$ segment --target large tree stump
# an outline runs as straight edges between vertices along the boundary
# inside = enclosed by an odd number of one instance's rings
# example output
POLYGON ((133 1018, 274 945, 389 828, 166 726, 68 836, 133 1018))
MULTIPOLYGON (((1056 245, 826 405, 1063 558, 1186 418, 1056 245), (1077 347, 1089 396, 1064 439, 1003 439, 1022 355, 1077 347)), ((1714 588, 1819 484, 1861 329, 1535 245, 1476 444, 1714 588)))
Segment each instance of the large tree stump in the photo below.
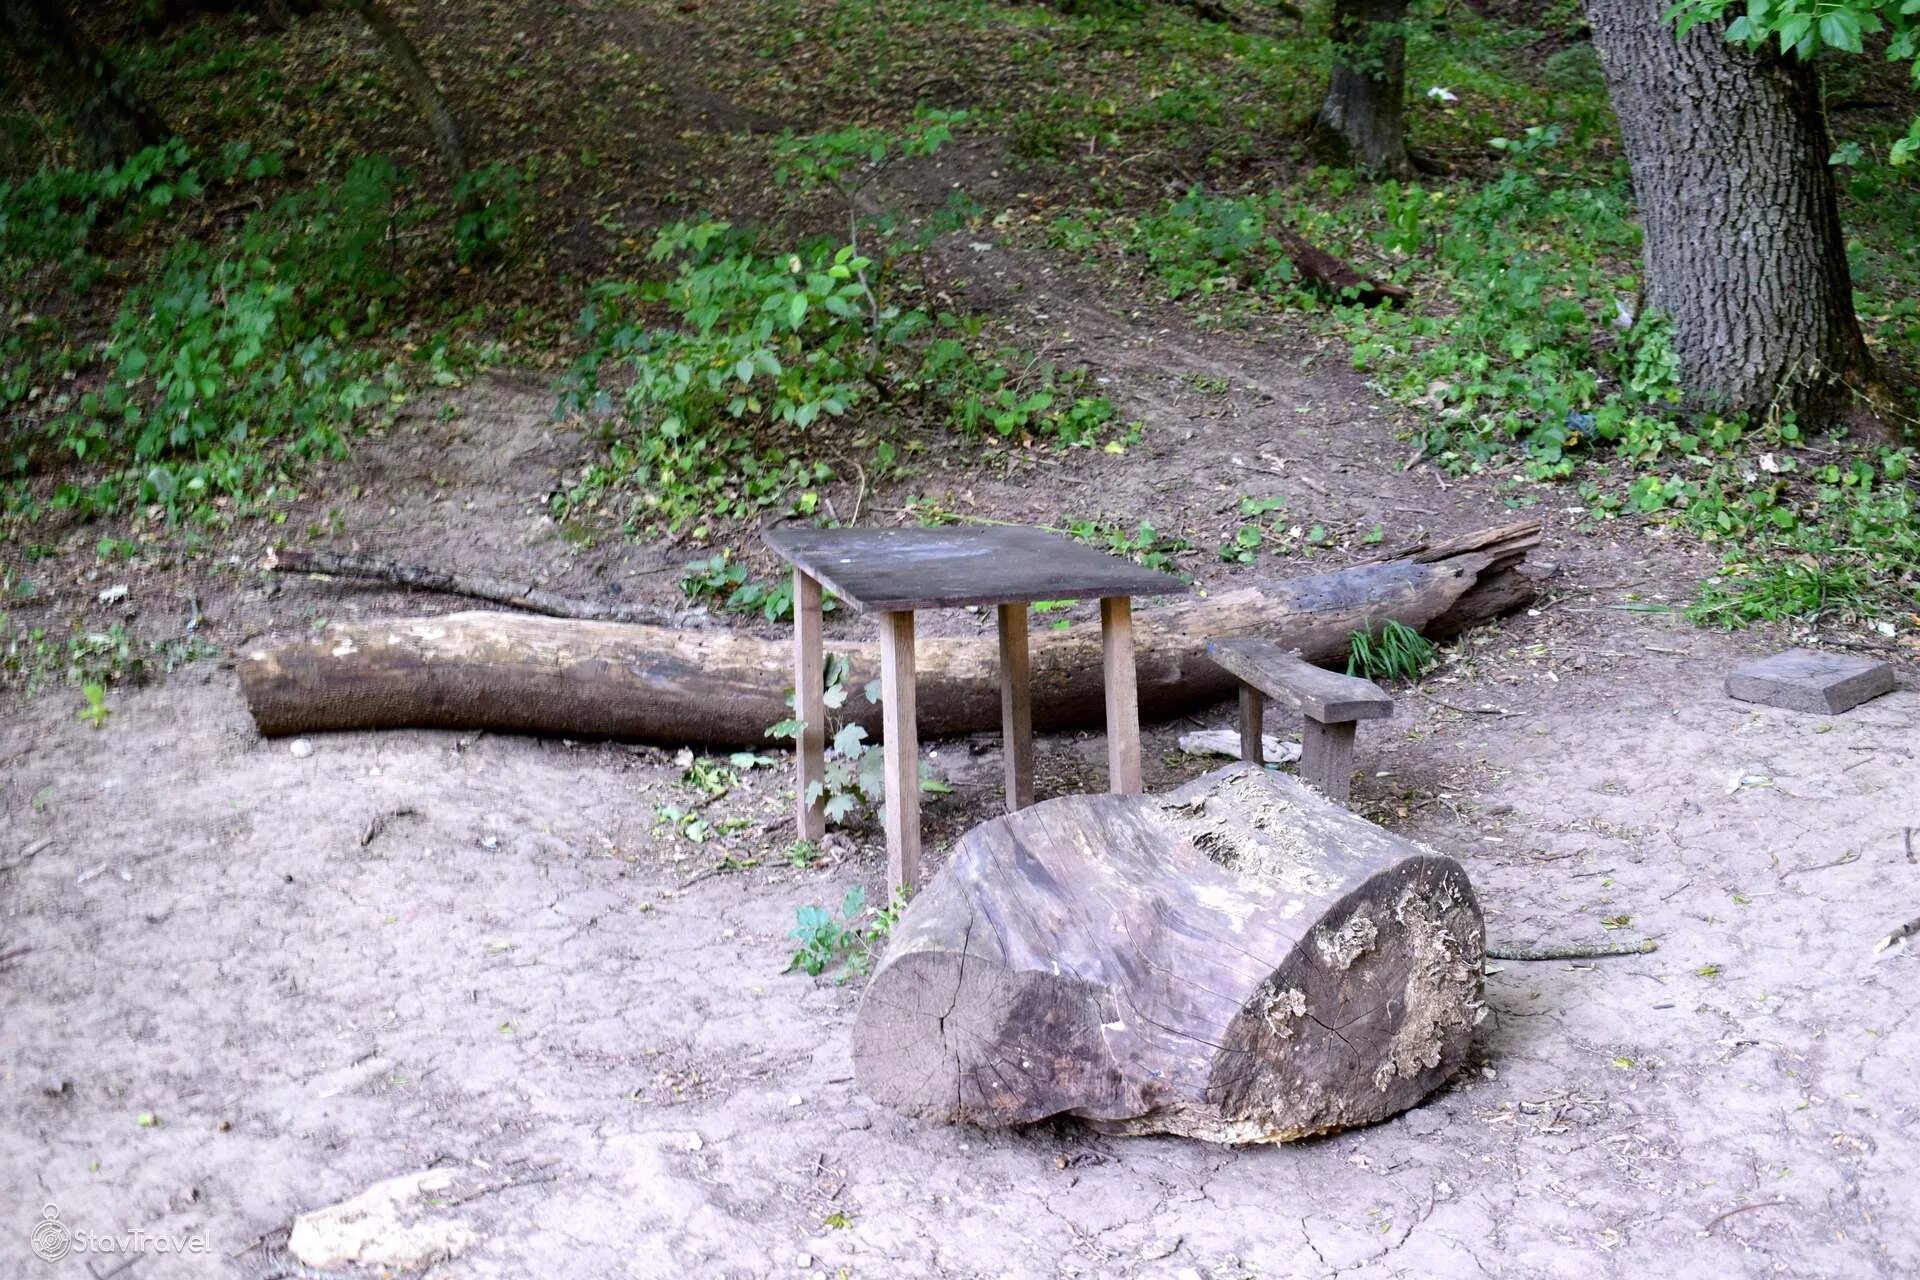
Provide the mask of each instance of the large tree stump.
POLYGON ((858 1084, 882 1103, 928 1119, 1005 1127, 1069 1113, 1115 1133, 1167 1132, 1229 1143, 1287 1141, 1379 1120, 1412 1106, 1461 1066, 1482 1010, 1483 922, 1468 879, 1456 861, 1401 839, 1314 794, 1292 778, 1238 763, 1163 796, 1064 796, 978 826, 961 839, 948 863, 904 912, 861 1004, 853 1036, 858 1084))

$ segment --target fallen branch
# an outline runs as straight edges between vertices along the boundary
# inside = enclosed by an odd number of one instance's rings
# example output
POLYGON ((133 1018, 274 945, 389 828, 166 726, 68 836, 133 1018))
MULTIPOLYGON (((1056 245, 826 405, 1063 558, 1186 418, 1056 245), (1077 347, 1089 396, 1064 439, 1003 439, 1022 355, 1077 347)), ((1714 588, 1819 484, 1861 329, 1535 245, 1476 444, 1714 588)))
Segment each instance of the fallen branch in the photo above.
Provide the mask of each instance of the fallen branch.
MULTIPOLYGON (((790 716, 792 642, 714 627, 699 631, 477 612, 413 620, 334 624, 322 637, 245 653, 238 674, 259 731, 268 735, 362 728, 439 727, 715 746, 760 745, 769 726, 790 716)), ((1344 663, 1353 633, 1395 620, 1437 639, 1448 638, 1534 598, 1539 575, 1522 561, 1540 536, 1537 523, 1486 531, 1427 549, 1416 558, 1285 580, 1142 610, 1134 618, 1140 708, 1145 716, 1166 718, 1233 696, 1235 679, 1204 656, 1209 638, 1249 634, 1265 636, 1317 663, 1344 663)), ((1001 716, 997 642, 990 635, 924 640, 918 652, 919 727, 929 739, 995 729, 1001 716)), ((1102 642, 1097 622, 1034 634, 1031 661, 1034 723, 1045 730, 1100 725, 1105 719, 1102 642)), ((847 688, 860 688, 879 675, 877 644, 834 645, 850 660, 847 688)), ((842 712, 878 735, 879 708, 856 698, 842 712)))
POLYGON ((1312 245, 1291 228, 1275 225, 1274 231, 1290 261, 1306 282, 1331 300, 1339 302, 1356 302, 1364 306, 1396 306, 1410 299, 1410 292, 1399 285, 1365 276, 1343 260, 1312 245))
POLYGON ((269 571, 352 577, 502 604, 550 617, 579 620, 686 627, 703 616, 651 606, 611 604, 562 596, 528 583, 407 564, 384 558, 290 548, 268 551, 262 565, 269 571))
POLYGON ((1485 953, 1488 958, 1516 961, 1538 961, 1562 959, 1587 959, 1644 954, 1657 950, 1658 944, 1651 938, 1637 943, 1506 945, 1488 945, 1485 953))

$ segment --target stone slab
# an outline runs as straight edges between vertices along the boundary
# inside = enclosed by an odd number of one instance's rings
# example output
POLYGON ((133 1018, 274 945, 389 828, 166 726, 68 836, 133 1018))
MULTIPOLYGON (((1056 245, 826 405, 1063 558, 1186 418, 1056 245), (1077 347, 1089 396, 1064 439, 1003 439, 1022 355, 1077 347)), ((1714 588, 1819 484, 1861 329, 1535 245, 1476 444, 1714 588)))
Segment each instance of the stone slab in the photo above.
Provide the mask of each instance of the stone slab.
POLYGON ((1895 688, 1894 674, 1888 663, 1850 655, 1795 648, 1744 664, 1727 675, 1725 693, 1736 699, 1812 714, 1839 714, 1895 688))

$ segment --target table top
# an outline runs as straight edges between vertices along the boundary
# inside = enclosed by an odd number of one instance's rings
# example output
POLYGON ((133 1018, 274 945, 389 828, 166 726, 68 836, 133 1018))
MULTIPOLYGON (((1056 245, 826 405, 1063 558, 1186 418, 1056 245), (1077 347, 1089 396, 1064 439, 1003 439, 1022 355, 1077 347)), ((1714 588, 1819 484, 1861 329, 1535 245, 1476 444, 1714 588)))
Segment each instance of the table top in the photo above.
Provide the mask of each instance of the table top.
POLYGON ((997 526, 817 529, 803 525, 769 529, 763 534, 769 546, 854 608, 878 612, 899 612, 927 608, 1001 604, 1065 598, 1098 598, 1185 593, 1189 586, 1178 579, 1031 527, 997 526))

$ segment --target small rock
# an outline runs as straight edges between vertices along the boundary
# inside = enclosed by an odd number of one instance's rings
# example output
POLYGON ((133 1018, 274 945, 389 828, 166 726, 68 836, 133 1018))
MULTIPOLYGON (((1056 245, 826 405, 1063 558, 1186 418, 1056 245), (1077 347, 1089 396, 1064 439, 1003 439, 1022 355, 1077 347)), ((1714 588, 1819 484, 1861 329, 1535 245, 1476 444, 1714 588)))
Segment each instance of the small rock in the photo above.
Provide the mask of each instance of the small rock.
POLYGON ((430 1204, 453 1183, 452 1171, 431 1169, 382 1181, 344 1202, 298 1216, 288 1239, 288 1251, 304 1265, 320 1270, 354 1265, 415 1271, 459 1254, 478 1238, 464 1219, 430 1216, 430 1204))
POLYGON ((117 584, 99 592, 97 597, 100 604, 113 604, 125 599, 130 595, 130 588, 123 584, 117 584))
POLYGON ((302 738, 293 741, 289 747, 290 754, 296 759, 306 759, 314 754, 314 746, 309 740, 302 738))
POLYGON ((1144 1260, 1158 1260, 1169 1256, 1178 1250, 1182 1242, 1181 1237, 1175 1237, 1152 1242, 1141 1249, 1140 1256, 1144 1260))
POLYGON ((802 1105, 804 1100, 800 1094, 793 1094, 787 1099, 786 1104, 789 1107, 797 1107, 802 1105))
POLYGON ((804 1269, 811 1267, 813 1259, 811 1254, 806 1252, 798 1252, 794 1258, 794 1265, 799 1268, 804 1269))
POLYGON ((1437 1133, 1445 1127, 1448 1122, 1448 1118, 1445 1113, 1430 1107, 1420 1107, 1405 1113, 1404 1122, 1408 1132, 1418 1137, 1428 1137, 1437 1133))

